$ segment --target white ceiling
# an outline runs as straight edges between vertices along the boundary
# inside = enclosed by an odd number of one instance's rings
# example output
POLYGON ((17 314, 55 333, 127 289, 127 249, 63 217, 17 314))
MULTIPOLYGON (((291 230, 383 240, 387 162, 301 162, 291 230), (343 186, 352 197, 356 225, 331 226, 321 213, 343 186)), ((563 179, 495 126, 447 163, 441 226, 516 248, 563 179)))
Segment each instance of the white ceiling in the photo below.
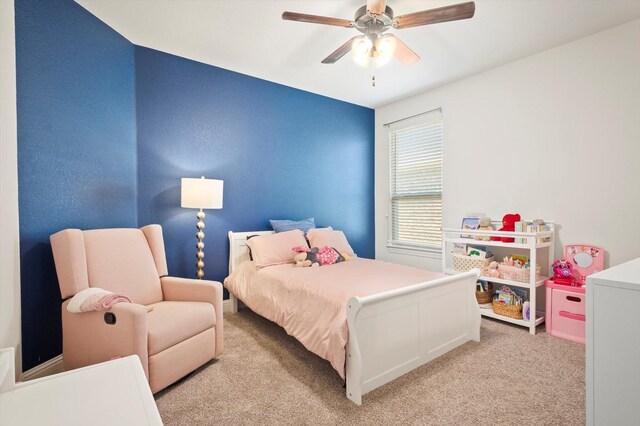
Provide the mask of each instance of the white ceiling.
MULTIPOLYGON (((334 65, 321 64, 321 60, 350 38, 360 34, 354 29, 281 20, 281 13, 285 10, 352 20, 356 9, 365 4, 367 0, 308 0, 286 1, 264 0, 75 0, 134 44, 147 47, 285 85, 372 108, 403 98, 627 22, 640 18, 640 0, 476 0, 476 13, 472 19, 392 31, 423 59, 412 65, 404 65, 395 59, 388 65, 375 71, 377 86, 371 87, 372 70, 358 67, 348 54, 334 65)), ((388 0, 396 16, 462 2, 467 0, 388 0)))

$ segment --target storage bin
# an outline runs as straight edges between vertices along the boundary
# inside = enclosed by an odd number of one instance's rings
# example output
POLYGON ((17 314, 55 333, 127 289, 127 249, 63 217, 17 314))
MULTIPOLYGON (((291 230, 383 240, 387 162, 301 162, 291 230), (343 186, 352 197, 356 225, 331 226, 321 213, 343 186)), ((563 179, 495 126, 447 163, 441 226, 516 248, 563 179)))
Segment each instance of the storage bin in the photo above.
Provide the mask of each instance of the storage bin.
POLYGON ((488 286, 488 290, 486 291, 476 291, 475 293, 478 304, 484 304, 491 303, 493 298, 493 287, 491 283, 489 283, 488 286))
POLYGON ((522 305, 508 305, 493 299, 492 304, 493 310, 496 314, 516 319, 523 319, 522 311, 523 307, 522 305))
POLYGON ((584 287, 575 287, 564 285, 554 283, 553 278, 545 281, 546 293, 546 314, 545 327, 548 334, 561 338, 584 344, 586 332, 586 318, 585 316, 586 296, 584 287))
MULTIPOLYGON (((507 266, 499 263, 498 268, 499 277, 503 279, 511 280, 521 282, 528 283, 530 279, 530 274, 531 270, 527 268, 521 268, 513 266, 507 266)), ((536 281, 540 274, 540 265, 536 265, 536 281)))
POLYGON ((482 271, 487 266, 494 260, 493 256, 486 259, 477 257, 473 257, 457 253, 453 253, 453 269, 462 272, 466 272, 474 268, 478 268, 482 271))

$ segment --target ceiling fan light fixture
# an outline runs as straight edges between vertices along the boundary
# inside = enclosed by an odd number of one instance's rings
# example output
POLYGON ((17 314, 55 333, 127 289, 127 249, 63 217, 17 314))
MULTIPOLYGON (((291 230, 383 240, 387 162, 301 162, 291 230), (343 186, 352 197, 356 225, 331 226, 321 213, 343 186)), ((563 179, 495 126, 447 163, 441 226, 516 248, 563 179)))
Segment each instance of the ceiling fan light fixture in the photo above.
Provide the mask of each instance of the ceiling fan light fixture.
POLYGON ((394 55, 396 47, 396 39, 390 35, 386 35, 381 37, 376 40, 372 54, 376 67, 381 67, 389 63, 394 55))
POLYGON ((362 36, 355 39, 352 44, 352 56, 355 63, 361 66, 366 67, 368 66, 370 56, 373 48, 373 44, 369 38, 365 36, 362 36))
POLYGON ((398 38, 391 34, 381 35, 391 28, 398 30, 406 28, 435 24, 472 18, 475 13, 475 3, 472 1, 396 16, 391 8, 387 4, 388 0, 367 0, 366 4, 357 10, 352 21, 343 19, 285 11, 282 15, 282 19, 294 21, 353 28, 364 35, 353 37, 344 43, 323 60, 322 64, 332 64, 347 54, 351 47, 353 60, 360 65, 366 67, 372 61, 377 68, 386 65, 394 54, 404 65, 411 65, 421 58, 398 38))

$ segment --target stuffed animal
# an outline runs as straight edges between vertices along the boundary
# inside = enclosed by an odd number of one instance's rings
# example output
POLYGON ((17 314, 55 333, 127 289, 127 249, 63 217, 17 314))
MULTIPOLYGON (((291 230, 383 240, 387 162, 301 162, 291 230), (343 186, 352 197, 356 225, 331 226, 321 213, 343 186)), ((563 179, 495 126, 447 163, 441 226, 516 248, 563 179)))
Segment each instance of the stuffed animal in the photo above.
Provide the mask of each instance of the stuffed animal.
POLYGON ((294 257, 296 267, 305 267, 320 266, 317 259, 318 248, 309 249, 308 247, 296 246, 291 249, 297 253, 294 257))
MULTIPOLYGON (((514 232, 515 228, 515 223, 521 220, 520 214, 506 214, 503 218, 502 222, 503 226, 497 231, 503 231, 514 232)), ((510 242, 508 243, 514 242, 514 238, 496 236, 492 236, 490 240, 495 241, 510 242)))
POLYGON ((329 265, 347 260, 348 258, 341 254, 336 249, 327 246, 320 248, 316 247, 310 248, 302 246, 296 246, 291 249, 297 253, 294 257, 295 262, 295 266, 304 267, 329 265))
MULTIPOLYGON (((491 225, 491 219, 488 217, 481 217, 479 220, 479 225, 477 229, 477 230, 481 230, 490 231, 494 229, 491 225)), ((473 238, 476 240, 488 241, 492 238, 491 237, 487 235, 475 235, 473 238)))
POLYGON ((498 263, 497 261, 492 261, 489 265, 487 270, 485 271, 485 275, 490 276, 488 277, 499 278, 498 263))
POLYGON ((332 264, 341 262, 346 259, 335 249, 331 247, 326 246, 319 249, 317 253, 317 260, 320 266, 332 264))

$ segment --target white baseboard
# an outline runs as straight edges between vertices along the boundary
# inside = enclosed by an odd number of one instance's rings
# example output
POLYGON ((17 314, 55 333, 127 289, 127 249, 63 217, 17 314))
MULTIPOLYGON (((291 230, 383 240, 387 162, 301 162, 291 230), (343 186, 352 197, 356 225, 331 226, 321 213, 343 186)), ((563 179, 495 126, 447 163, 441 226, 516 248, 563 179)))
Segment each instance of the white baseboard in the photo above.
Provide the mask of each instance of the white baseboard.
POLYGON ((223 300, 223 313, 227 313, 231 312, 231 303, 230 299, 225 299, 227 300, 223 300))
POLYGON ((61 354, 45 362, 22 373, 21 378, 22 381, 26 381, 39 378, 48 376, 54 374, 64 372, 63 359, 62 353, 61 354))

